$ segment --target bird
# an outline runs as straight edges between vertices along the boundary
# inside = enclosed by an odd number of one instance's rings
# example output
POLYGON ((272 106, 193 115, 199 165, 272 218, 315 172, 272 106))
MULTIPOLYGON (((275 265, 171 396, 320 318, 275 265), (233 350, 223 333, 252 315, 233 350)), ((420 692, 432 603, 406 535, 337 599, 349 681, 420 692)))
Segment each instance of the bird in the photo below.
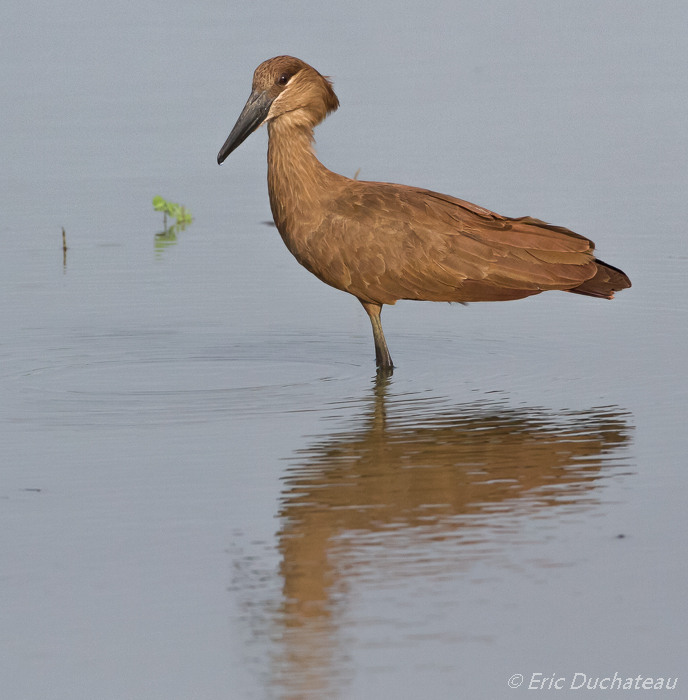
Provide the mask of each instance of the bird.
POLYGON ((314 148, 314 128, 340 106, 331 80, 297 57, 281 55, 261 63, 254 72, 251 95, 216 158, 220 165, 254 130, 267 123, 268 137, 268 191, 273 220, 286 246, 300 264, 326 284, 357 297, 371 320, 378 372, 391 373, 394 367, 381 324, 381 307, 403 300, 454 302, 505 301, 519 299, 552 289, 611 300, 616 292, 632 286, 625 272, 594 257, 595 244, 585 236, 531 217, 509 218, 461 199, 412 186, 352 179, 330 171, 318 160, 314 148))

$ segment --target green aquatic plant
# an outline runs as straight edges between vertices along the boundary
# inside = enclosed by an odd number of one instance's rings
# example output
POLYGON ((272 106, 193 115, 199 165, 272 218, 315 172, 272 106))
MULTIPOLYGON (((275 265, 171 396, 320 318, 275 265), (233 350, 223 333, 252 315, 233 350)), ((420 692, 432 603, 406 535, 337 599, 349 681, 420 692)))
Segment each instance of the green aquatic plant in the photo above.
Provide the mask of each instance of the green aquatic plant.
POLYGON ((185 207, 174 202, 170 202, 159 196, 155 196, 153 199, 153 206, 156 211, 162 211, 165 216, 165 229, 167 229, 166 222, 167 215, 175 219, 177 224, 184 224, 191 223, 192 219, 191 212, 185 207))

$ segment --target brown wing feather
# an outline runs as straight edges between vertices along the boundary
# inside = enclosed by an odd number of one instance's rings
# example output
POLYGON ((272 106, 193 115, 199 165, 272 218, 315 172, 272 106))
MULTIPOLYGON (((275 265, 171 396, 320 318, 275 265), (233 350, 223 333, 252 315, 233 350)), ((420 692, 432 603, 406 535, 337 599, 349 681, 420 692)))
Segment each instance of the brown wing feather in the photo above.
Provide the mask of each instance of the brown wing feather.
POLYGON ((516 299, 554 289, 591 293, 584 285, 598 274, 592 241, 571 231, 528 217, 511 219, 464 201, 421 189, 384 183, 348 181, 332 197, 319 225, 304 238, 305 245, 296 256, 308 269, 328 284, 351 293, 365 301, 392 304, 401 299, 441 301, 490 301, 516 299))

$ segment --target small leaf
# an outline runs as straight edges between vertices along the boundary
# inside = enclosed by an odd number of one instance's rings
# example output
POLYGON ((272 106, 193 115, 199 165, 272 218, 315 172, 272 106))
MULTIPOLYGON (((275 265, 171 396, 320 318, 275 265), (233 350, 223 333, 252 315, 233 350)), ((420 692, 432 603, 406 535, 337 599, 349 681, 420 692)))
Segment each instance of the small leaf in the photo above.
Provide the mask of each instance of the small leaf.
POLYGON ((183 224, 190 223, 193 219, 190 211, 185 207, 174 202, 170 202, 159 196, 155 196, 153 199, 153 205, 156 210, 164 212, 167 215, 176 219, 177 224, 183 224))

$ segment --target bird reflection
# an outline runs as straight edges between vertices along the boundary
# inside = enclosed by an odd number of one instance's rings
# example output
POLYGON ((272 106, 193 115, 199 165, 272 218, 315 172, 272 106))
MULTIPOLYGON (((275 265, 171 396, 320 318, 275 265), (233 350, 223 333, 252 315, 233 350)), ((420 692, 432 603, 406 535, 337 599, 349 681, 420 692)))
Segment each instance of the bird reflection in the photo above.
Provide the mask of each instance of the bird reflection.
POLYGON ((282 601, 274 620, 279 649, 275 658, 273 681, 286 698, 336 696, 337 673, 342 671, 338 641, 347 588, 360 577, 387 582, 396 577, 447 573, 508 546, 503 533, 516 530, 518 517, 554 515, 583 510, 599 500, 599 481, 622 463, 630 432, 626 414, 614 406, 580 411, 553 411, 541 408, 512 408, 504 402, 478 401, 456 406, 417 396, 390 395, 391 379, 380 374, 359 416, 344 430, 314 439, 309 446, 295 454, 285 480, 280 513, 282 525, 278 535, 282 601))

